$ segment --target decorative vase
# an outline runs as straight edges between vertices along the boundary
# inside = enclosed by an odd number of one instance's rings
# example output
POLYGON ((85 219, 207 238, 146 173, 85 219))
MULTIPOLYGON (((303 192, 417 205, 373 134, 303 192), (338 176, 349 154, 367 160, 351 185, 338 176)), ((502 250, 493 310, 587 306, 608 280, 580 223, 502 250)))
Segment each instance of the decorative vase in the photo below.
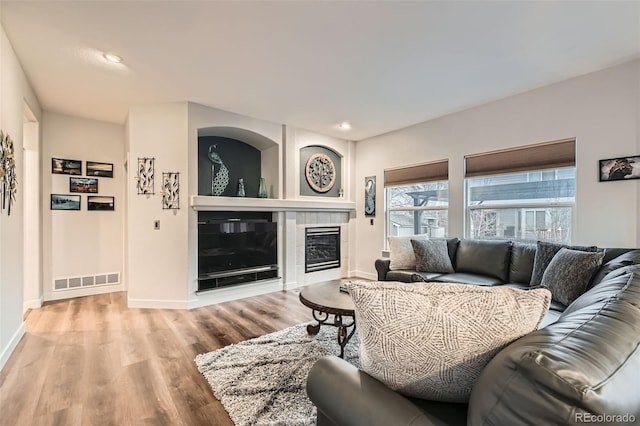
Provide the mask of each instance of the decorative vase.
POLYGON ((258 198, 267 198, 268 196, 265 181, 265 179, 261 177, 259 181, 258 198))
POLYGON ((240 197, 245 197, 245 187, 243 178, 239 178, 238 181, 237 196, 240 197))

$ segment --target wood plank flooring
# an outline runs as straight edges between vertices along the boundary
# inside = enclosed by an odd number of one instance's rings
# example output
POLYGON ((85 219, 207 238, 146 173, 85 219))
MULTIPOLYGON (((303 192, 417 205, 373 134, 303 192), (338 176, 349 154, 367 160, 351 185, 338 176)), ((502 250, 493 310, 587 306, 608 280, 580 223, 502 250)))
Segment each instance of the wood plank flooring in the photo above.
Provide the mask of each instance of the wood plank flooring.
POLYGON ((0 426, 94 425, 233 425, 222 405, 214 397, 208 385, 195 366, 194 359, 196 355, 311 320, 311 311, 299 302, 297 291, 283 291, 188 311, 172 310, 128 309, 124 292, 78 298, 45 304, 41 309, 31 311, 26 319, 26 333, 0 375, 0 426))

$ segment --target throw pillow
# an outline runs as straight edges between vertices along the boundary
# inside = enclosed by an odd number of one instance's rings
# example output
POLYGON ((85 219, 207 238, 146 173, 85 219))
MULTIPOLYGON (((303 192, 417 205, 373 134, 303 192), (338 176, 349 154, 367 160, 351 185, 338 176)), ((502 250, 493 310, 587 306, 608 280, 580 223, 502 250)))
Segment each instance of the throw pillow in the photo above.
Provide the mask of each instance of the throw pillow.
POLYGON ((532 275, 530 283, 530 287, 536 287, 541 285, 544 273, 550 262, 560 249, 565 248, 582 251, 591 252, 595 252, 599 249, 595 246, 568 246, 560 244, 544 242, 538 241, 535 255, 532 275))
POLYGON ((585 292, 593 275, 598 269, 602 263, 605 253, 603 252, 587 252, 562 248, 553 258, 544 272, 542 280, 542 287, 550 289, 553 299, 567 306, 585 292))
POLYGON ((416 262, 414 251, 411 243, 411 239, 420 240, 428 239, 428 235, 422 234, 421 235, 405 236, 400 237, 390 236, 388 238, 390 257, 390 261, 389 270, 415 270, 416 262))
POLYGON ((551 296, 547 289, 523 290, 506 287, 485 287, 446 283, 418 283, 412 284, 378 282, 374 283, 353 283, 349 290, 354 303, 357 329, 361 342, 360 352, 362 369, 391 388, 411 397, 450 402, 466 402, 483 368, 499 351, 511 342, 535 330, 549 308, 551 296))
POLYGON ((454 271, 448 252, 447 242, 444 240, 417 240, 413 239, 411 240, 416 260, 416 270, 420 272, 453 273, 454 271))

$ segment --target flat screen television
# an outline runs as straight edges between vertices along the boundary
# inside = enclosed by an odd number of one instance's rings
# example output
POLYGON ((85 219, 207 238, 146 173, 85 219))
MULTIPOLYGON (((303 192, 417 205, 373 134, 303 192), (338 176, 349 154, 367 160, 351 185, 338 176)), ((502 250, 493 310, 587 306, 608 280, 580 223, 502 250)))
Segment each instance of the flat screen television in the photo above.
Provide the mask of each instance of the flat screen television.
POLYGON ((241 220, 215 221, 199 222, 198 252, 199 256, 198 265, 199 278, 202 279, 211 276, 224 276, 223 272, 235 273, 254 270, 263 267, 277 267, 277 223, 263 220, 241 220))

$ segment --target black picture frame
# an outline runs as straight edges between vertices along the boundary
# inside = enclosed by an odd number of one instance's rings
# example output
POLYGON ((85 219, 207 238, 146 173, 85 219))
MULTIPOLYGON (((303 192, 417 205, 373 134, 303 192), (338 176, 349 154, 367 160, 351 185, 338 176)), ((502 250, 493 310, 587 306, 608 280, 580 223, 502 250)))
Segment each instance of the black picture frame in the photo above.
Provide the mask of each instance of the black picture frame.
POLYGON ((50 205, 50 209, 53 210, 77 211, 81 209, 81 195, 57 194, 51 194, 50 205))
POLYGON ((640 155, 635 156, 619 157, 599 160, 599 166, 598 173, 600 182, 605 182, 640 179, 640 155))
POLYGON ((115 211, 115 197, 111 196, 87 196, 87 210, 92 211, 115 211))
POLYGON ((82 177, 69 177, 69 191, 73 193, 81 193, 98 194, 98 178, 82 177))
POLYGON ((113 178, 113 171, 114 167, 113 163, 106 163, 90 161, 86 161, 86 176, 98 177, 102 177, 113 178))
POLYGON ((82 160, 74 160, 58 158, 53 157, 51 165, 51 173, 54 174, 80 175, 82 175, 82 160))

